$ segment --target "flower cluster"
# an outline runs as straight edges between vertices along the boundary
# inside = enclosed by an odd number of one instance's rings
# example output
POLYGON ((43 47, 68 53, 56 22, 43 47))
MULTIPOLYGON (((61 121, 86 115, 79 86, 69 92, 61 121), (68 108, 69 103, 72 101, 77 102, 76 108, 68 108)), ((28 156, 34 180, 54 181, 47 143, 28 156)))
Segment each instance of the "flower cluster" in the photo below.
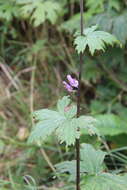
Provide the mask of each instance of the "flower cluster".
POLYGON ((76 80, 76 79, 71 77, 71 75, 67 75, 67 78, 69 83, 68 83, 65 81, 63 81, 64 86, 68 92, 73 92, 74 90, 74 88, 78 88, 79 82, 78 84, 78 80, 76 80))

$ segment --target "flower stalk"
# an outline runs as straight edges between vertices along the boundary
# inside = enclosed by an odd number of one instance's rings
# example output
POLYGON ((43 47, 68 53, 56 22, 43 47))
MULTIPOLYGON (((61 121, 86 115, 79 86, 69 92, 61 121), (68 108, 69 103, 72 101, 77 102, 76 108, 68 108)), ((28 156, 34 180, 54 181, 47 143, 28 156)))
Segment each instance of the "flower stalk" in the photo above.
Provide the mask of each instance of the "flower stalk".
MULTIPOLYGON (((81 116, 80 115, 81 95, 81 87, 82 71, 83 57, 83 53, 80 53, 80 58, 79 69, 78 84, 79 84, 77 94, 77 117, 81 116)), ((76 190, 80 190, 80 139, 76 139, 76 190)), ((80 0, 80 12, 81 16, 80 23, 80 30, 82 36, 83 34, 83 26, 84 28, 83 23, 83 0, 80 0)))

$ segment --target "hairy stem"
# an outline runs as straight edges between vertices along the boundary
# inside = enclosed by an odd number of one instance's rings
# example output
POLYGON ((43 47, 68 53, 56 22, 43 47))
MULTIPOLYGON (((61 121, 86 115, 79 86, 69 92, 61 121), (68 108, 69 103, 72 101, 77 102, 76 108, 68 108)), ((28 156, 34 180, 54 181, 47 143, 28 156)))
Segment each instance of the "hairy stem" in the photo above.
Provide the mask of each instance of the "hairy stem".
MULTIPOLYGON (((76 190, 80 190, 80 139, 76 139, 76 190)), ((80 111, 81 97, 81 85, 82 71, 83 57, 83 53, 81 53, 80 56, 79 70, 79 74, 78 78, 79 84, 77 95, 77 117, 81 116, 80 115, 80 111)), ((83 35, 83 0, 80 0, 80 7, 81 19, 80 23, 81 21, 80 25, 81 27, 81 35, 83 35)))

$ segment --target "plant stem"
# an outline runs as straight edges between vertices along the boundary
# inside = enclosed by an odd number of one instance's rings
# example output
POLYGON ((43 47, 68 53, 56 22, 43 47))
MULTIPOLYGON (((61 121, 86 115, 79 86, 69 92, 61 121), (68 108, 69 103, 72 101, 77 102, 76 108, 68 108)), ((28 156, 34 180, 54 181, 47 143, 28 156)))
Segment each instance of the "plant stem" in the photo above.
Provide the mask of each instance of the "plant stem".
MULTIPOLYGON (((76 190, 80 190, 80 139, 76 139, 76 190)), ((81 85, 82 71, 83 57, 83 53, 81 53, 80 56, 79 70, 79 74, 78 78, 79 84, 77 95, 77 117, 81 116, 80 115, 80 111, 81 97, 81 85)), ((80 23, 81 31, 81 35, 83 35, 83 0, 80 0, 80 10, 81 18, 80 23)))

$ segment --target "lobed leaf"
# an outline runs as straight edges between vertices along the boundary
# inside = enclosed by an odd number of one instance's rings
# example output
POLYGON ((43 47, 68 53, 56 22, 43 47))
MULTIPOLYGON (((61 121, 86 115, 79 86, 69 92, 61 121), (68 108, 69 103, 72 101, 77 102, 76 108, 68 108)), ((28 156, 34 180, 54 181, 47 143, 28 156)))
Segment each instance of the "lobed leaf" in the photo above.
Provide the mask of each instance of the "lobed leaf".
POLYGON ((0 1, 0 18, 7 20, 8 21, 10 21, 15 17, 13 16, 18 17, 19 15, 19 6, 17 5, 15 0, 7 1, 9 0, 3 0, 5 1, 1 0, 0 1))
POLYGON ((81 130, 85 130, 86 131, 91 135, 95 135, 95 134, 99 136, 100 136, 99 132, 97 128, 95 126, 97 120, 90 116, 80 116, 77 120, 78 126, 81 130))
POLYGON ((77 119, 76 118, 72 118, 74 119, 64 121, 58 129, 57 127, 56 133, 58 136, 58 138, 62 144, 65 140, 67 146, 72 145, 76 144, 75 143, 75 139, 78 139, 80 136, 80 132, 76 130, 78 129, 77 123, 77 119))
POLYGON ((77 33, 77 37, 75 39, 74 44, 76 45, 76 49, 78 52, 79 53, 83 53, 86 49, 88 46, 90 53, 93 55, 94 54, 96 50, 100 50, 105 51, 106 45, 111 45, 113 46, 115 44, 119 44, 120 46, 120 42, 116 39, 116 37, 106 32, 102 31, 96 31, 97 27, 98 26, 92 26, 92 27, 85 29, 83 33, 83 36, 82 36, 77 33))
POLYGON ((31 133, 29 138, 28 141, 29 143, 44 142, 47 138, 49 136, 54 132, 55 132, 56 128, 60 126, 59 125, 63 122, 64 122, 64 118, 59 116, 58 117, 58 118, 53 119, 53 118, 42 121, 39 121, 36 125, 31 133))
POLYGON ((60 117, 60 114, 56 111, 51 110, 47 109, 40 109, 42 110, 38 110, 33 113, 33 118, 37 121, 50 120, 54 120, 60 117))
POLYGON ((39 26, 39 25, 44 23, 47 20, 51 22, 53 25, 56 21, 58 16, 58 12, 59 13, 61 9, 59 3, 55 2, 52 2, 48 0, 47 1, 41 0, 32 1, 34 0, 28 0, 26 1, 19 1, 19 5, 20 4, 22 5, 21 10, 22 14, 26 16, 24 17, 29 17, 31 22, 33 23, 35 27, 39 26))
POLYGON ((37 122, 29 138, 29 143, 43 142, 44 141, 48 138, 47 137, 53 133, 57 135, 61 143, 65 142, 67 146, 71 145, 75 143, 76 138, 79 138, 80 133, 76 130, 78 129, 77 118, 73 118, 75 115, 77 111, 77 110, 76 106, 72 105, 70 107, 70 97, 68 96, 66 96, 59 100, 58 99, 57 107, 58 111, 55 111, 47 109, 42 109, 34 112, 33 115, 33 116, 37 122))
POLYGON ((76 114, 77 110, 77 107, 74 105, 70 104, 71 101, 69 96, 66 96, 59 100, 58 99, 57 107, 57 111, 50 110, 48 109, 44 109, 38 110, 33 113, 33 116, 35 120, 37 122, 29 138, 29 142, 31 143, 42 142, 46 140, 48 136, 52 134, 52 133, 56 134, 58 138, 61 143, 65 142, 67 146, 73 145, 75 144, 75 140, 79 138, 80 137, 80 133, 79 129, 86 129, 89 133, 90 134, 98 134, 97 130, 94 126, 95 119, 91 117, 86 116, 82 116, 78 118, 74 118, 76 114))

